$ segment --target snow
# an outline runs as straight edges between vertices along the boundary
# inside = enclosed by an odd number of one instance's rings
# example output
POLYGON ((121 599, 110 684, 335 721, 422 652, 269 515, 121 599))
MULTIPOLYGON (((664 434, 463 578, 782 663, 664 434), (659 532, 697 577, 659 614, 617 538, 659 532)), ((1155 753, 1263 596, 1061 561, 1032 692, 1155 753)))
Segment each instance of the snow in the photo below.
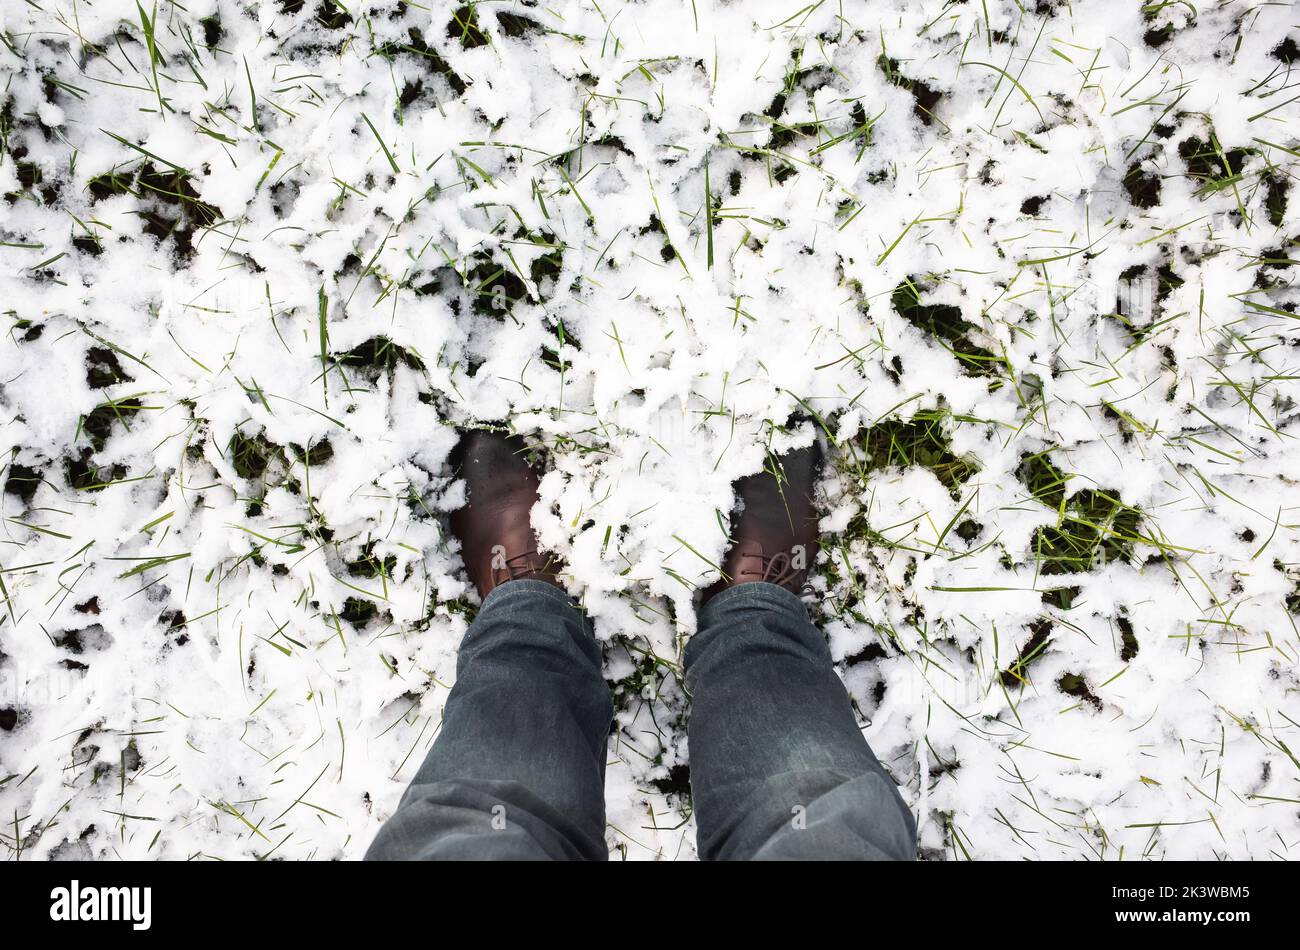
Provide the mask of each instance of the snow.
POLYGON ((676 766, 688 764, 679 649, 695 628, 694 590, 722 554, 733 481, 819 433, 791 418, 814 410, 842 449, 824 487, 828 539, 810 598, 873 746, 918 814, 923 858, 1288 858, 1300 840, 1297 674, 1300 551, 1295 500, 1296 326, 1289 268, 1300 200, 1276 207, 1295 175, 1297 105, 1290 102, 1296 27, 1289 5, 1145 8, 1136 2, 781 4, 770 2, 478 3, 471 30, 455 5, 216 0, 149 7, 155 64, 134 2, 0 7, 0 296, 11 327, 0 354, 0 458, 4 459, 0 723, 0 839, 9 858, 359 858, 433 741, 474 602, 444 519, 464 498, 446 463, 459 423, 505 420, 544 447, 550 466, 533 520, 544 545, 564 556, 602 642, 618 709, 606 785, 612 857, 691 859, 695 832, 676 766), (1125 552, 1074 572, 1045 574, 1041 539, 1086 506, 1091 489, 1142 513, 1138 528, 1110 536, 1125 552), (941 481, 945 462, 895 458, 853 475, 871 427, 928 413, 968 477, 941 481), (1042 452, 1068 480, 1049 505, 1026 484, 1023 458, 1042 452), (921 303, 961 326, 907 318, 895 298, 910 278, 921 303), (1158 201, 1133 196, 1139 175, 1158 175, 1158 201), (1051 588, 1079 588, 1068 610, 1042 597, 1051 588), (953 356, 975 346, 993 361, 974 366, 953 356))

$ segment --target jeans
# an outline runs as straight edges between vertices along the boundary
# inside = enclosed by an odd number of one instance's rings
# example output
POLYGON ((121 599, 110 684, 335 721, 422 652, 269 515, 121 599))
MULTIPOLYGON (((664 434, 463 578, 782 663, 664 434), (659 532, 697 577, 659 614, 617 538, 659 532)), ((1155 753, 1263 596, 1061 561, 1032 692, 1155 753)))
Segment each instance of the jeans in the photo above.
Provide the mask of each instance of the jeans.
MULTIPOLYGON (((519 579, 493 589, 466 635, 458 659, 458 677, 446 704, 441 732, 398 806, 369 848, 365 859, 607 859, 603 782, 613 703, 602 673, 602 656, 584 612, 562 590, 544 582, 519 579)), ((685 653, 686 686, 692 702, 688 736, 699 855, 704 859, 915 859, 916 829, 912 815, 862 735, 825 643, 796 596, 770 583, 749 583, 725 590, 707 601, 685 653)))

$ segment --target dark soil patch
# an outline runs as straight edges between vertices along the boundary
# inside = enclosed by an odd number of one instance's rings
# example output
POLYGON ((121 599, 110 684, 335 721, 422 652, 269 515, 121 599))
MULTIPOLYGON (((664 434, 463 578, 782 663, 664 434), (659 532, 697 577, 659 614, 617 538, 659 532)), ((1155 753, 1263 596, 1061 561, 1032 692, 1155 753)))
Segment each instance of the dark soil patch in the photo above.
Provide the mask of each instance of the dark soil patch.
POLYGON ((144 231, 161 241, 172 240, 179 259, 186 260, 193 256, 195 232, 215 226, 222 218, 220 209, 201 200, 188 172, 171 169, 162 172, 151 162, 146 161, 132 174, 116 169, 97 176, 87 184, 93 201, 100 201, 117 194, 132 194, 142 203, 139 213, 144 222, 144 231))
POLYGON ((338 615, 359 630, 364 627, 379 614, 378 607, 373 601, 366 599, 351 597, 345 600, 343 608, 338 615))
POLYGON ((370 578, 384 577, 392 578, 397 564, 397 559, 395 555, 386 555, 381 558, 374 553, 375 542, 370 540, 362 549, 360 556, 347 564, 348 571, 353 575, 370 578))
POLYGON ((109 402, 99 405, 81 420, 81 431, 87 435, 95 451, 102 450, 111 434, 115 423, 119 423, 129 430, 131 418, 140 412, 143 406, 138 398, 128 398, 109 402))
POLYGON ((442 77, 448 84, 456 97, 462 95, 467 89, 467 82, 456 73, 438 51, 427 44, 420 29, 413 27, 408 31, 409 43, 384 43, 375 49, 378 54, 391 60, 403 55, 413 56, 431 74, 442 77))
POLYGON ((663 795, 689 798, 691 793, 690 776, 690 764, 676 764, 668 767, 668 773, 667 777, 650 780, 650 784, 663 795))
POLYGON ((464 48, 469 49, 488 44, 488 38, 480 29, 476 7, 467 5, 461 7, 454 12, 447 26, 446 33, 449 38, 459 39, 464 48))
POLYGON ((509 12, 498 12, 496 16, 497 22, 504 35, 514 38, 522 38, 535 34, 547 32, 545 27, 533 19, 509 12))
POLYGON ((1153 48, 1159 48, 1167 44, 1172 38, 1176 30, 1174 24, 1166 24, 1166 25, 1146 31, 1143 38, 1146 45, 1153 48))
POLYGON ((332 30, 337 30, 345 28, 353 22, 351 14, 334 0, 322 0, 315 14, 316 21, 324 28, 332 30))
POLYGON ((203 30, 203 37, 204 45, 210 49, 216 47, 224 36, 224 31, 219 12, 200 20, 200 24, 203 30))
POLYGON ((500 264, 485 251, 474 258, 475 263, 469 268, 464 277, 464 285, 470 296, 470 304, 474 312, 497 319, 504 319, 513 311, 514 305, 527 298, 527 288, 523 281, 508 264, 500 264))
POLYGON ((121 382, 129 382, 134 380, 123 369, 116 355, 112 350, 102 347, 91 347, 86 353, 87 383, 91 389, 102 389, 121 382))
POLYGON ((1037 216, 1050 196, 1044 195, 1042 196, 1034 196, 1027 198, 1023 201, 1020 209, 1021 213, 1031 216, 1037 216))
POLYGON ((898 61, 882 54, 877 59, 877 64, 882 70, 890 83, 911 93, 915 100, 913 109, 924 125, 931 125, 935 120, 935 109, 943 97, 943 93, 920 80, 911 79, 903 75, 898 61))
POLYGON ((1044 604, 1063 610, 1071 610, 1081 591, 1081 587, 1074 586, 1047 589, 1042 592, 1042 600, 1044 604))
POLYGON ((78 455, 66 457, 63 461, 67 483, 73 488, 80 491, 99 491, 111 483, 126 477, 127 468, 119 462, 109 466, 100 466, 95 462, 92 450, 84 447, 78 455))
POLYGON ((1057 680, 1057 687, 1064 693, 1082 700, 1092 705, 1096 710, 1100 711, 1102 707, 1102 701, 1092 691, 1083 677, 1079 675, 1066 673, 1057 680))
POLYGON ((391 375, 399 365, 423 372, 425 365, 418 355, 383 336, 375 336, 335 358, 337 364, 346 368, 358 371, 372 381, 376 381, 380 375, 391 375))
POLYGON ((851 667, 859 664, 871 662, 886 658, 889 654, 879 643, 870 643, 862 650, 846 658, 845 663, 846 667, 851 667))
POLYGON ((1119 615, 1116 620, 1121 633, 1121 649, 1120 653, 1121 659, 1125 662, 1131 661, 1139 653, 1139 644, 1131 622, 1125 615, 1119 615))
POLYGON ((1136 207, 1146 209, 1159 205, 1162 182, 1160 176, 1143 170, 1140 162, 1135 162, 1128 170, 1123 179, 1123 185, 1129 197, 1131 203, 1136 207))
POLYGON ((980 332, 980 328, 963 319, 960 307, 943 304, 925 304, 921 303, 922 283, 920 278, 907 278, 894 289, 890 300, 900 316, 929 336, 940 341, 960 363, 963 370, 971 375, 992 375, 1001 360, 989 350, 972 342, 970 337, 980 332))
POLYGON ((257 480, 265 477, 273 462, 285 463, 284 450, 271 441, 261 432, 254 436, 249 436, 237 430, 232 436, 227 446, 228 456, 237 475, 248 480, 257 480))
POLYGON ((1248 150, 1242 148, 1223 150, 1213 135, 1209 142, 1194 135, 1180 143, 1177 149, 1186 166, 1188 176, 1200 184, 1200 194, 1208 191, 1218 183, 1240 176, 1248 150))
POLYGON ((4 489, 5 493, 18 497, 25 505, 30 504, 42 480, 41 474, 38 470, 16 463, 10 463, 4 489))
POLYGON ((1271 51, 1271 55, 1280 61, 1289 65, 1300 61, 1300 48, 1293 37, 1287 37, 1276 47, 1271 51))
POLYGON ((1282 175, 1271 173, 1265 177, 1266 193, 1265 203, 1269 221, 1276 227, 1281 227, 1284 222, 1288 203, 1289 181, 1282 175))
POLYGON ((303 463, 313 468, 323 465, 332 459, 334 455, 334 449, 328 439, 322 439, 306 447, 291 442, 289 447, 298 461, 303 463))
POLYGON ((1028 682, 1027 673, 1028 667, 1043 654, 1049 644, 1052 627, 1051 621, 1045 618, 1040 618, 1029 625, 1031 635, 1011 665, 1000 675, 1003 685, 1009 687, 1021 686, 1028 682))
POLYGON ((951 440, 944 427, 946 412, 918 412, 909 420, 889 420, 878 423, 853 443, 855 456, 860 452, 866 463, 866 473, 893 467, 905 468, 916 465, 929 469, 952 492, 978 471, 978 465, 972 460, 955 455, 950 449, 951 440))

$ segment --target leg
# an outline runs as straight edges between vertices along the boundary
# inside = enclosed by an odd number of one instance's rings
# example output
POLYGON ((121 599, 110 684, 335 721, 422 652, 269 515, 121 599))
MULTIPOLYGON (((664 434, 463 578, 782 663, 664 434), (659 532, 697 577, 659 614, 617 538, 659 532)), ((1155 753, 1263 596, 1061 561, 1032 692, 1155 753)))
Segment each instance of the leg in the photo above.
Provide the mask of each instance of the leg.
POLYGON ((686 648, 687 685, 693 699, 689 733, 693 791, 702 859, 915 859, 915 823, 891 779, 875 757, 859 729, 844 687, 836 674, 822 634, 810 622, 798 597, 773 583, 746 583, 722 592, 707 602, 701 616, 701 628, 686 648))
POLYGON ((559 588, 540 580, 517 580, 492 589, 465 638, 459 655, 457 680, 447 702, 441 732, 398 807, 368 850, 366 859, 606 859, 603 778, 612 702, 601 672, 601 653, 578 606, 559 588))
POLYGON ((699 852, 704 859, 915 859, 916 827, 894 784, 863 738, 823 637, 811 623, 798 597, 817 549, 818 520, 813 498, 821 456, 815 445, 770 461, 765 471, 741 480, 735 487, 742 506, 731 527, 735 542, 724 560, 722 579, 707 591, 698 630, 685 650, 686 682, 693 704, 689 738, 699 852))
POLYGON ((612 702, 601 672, 601 654, 585 616, 558 584, 558 562, 538 551, 529 516, 537 500, 538 477, 528 461, 529 449, 521 439, 476 429, 464 434, 450 460, 466 483, 467 503, 450 517, 469 577, 483 599, 483 607, 467 633, 458 657, 457 680, 446 705, 440 734, 397 809, 370 847, 367 859, 406 858, 606 859, 603 778, 612 702))

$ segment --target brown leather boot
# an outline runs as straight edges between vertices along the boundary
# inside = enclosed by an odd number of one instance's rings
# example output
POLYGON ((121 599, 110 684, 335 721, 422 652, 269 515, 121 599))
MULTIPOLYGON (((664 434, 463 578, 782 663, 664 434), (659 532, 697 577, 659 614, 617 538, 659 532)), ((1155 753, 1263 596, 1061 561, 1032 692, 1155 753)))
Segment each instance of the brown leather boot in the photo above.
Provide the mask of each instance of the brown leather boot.
POLYGON ((466 431, 451 456, 452 466, 467 485, 467 505, 453 512, 450 519, 451 533, 462 543, 461 553, 469 577, 482 598, 500 584, 517 579, 535 579, 561 586, 557 574, 562 565, 557 558, 539 552, 529 513, 538 499, 539 477, 526 458, 527 446, 522 438, 481 430, 466 431))
POLYGON ((798 595, 802 591, 818 550, 818 518, 813 497, 821 461, 820 447, 815 444, 769 460, 767 469, 736 482, 737 508, 733 516, 731 530, 734 543, 722 561, 723 578, 705 591, 704 602, 724 589, 747 583, 764 582, 776 584, 798 595))

